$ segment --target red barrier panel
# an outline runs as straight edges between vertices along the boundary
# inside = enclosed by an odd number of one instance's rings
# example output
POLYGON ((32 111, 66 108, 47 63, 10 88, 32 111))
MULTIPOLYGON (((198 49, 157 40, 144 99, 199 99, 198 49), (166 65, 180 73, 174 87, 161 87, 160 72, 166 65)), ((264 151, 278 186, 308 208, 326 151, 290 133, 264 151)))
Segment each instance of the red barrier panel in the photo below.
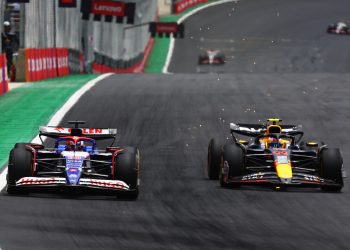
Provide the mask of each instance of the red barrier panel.
POLYGON ((58 76, 57 65, 57 58, 56 49, 53 48, 48 50, 52 51, 51 52, 51 58, 52 68, 52 72, 53 76, 51 77, 56 77, 58 76))
POLYGON ((8 90, 8 81, 7 68, 7 64, 6 55, 4 54, 0 54, 0 95, 1 95, 5 94, 8 90))
POLYGON ((45 49, 41 49, 42 66, 43 72, 43 79, 47 79, 48 77, 47 65, 46 60, 47 60, 46 53, 47 50, 45 49))
POLYGON ((180 0, 175 3, 174 9, 176 14, 180 13, 187 9, 192 7, 198 4, 208 2, 208 0, 180 0))
POLYGON ((80 64, 79 70, 81 74, 84 73, 84 56, 81 52, 79 60, 80 64))
MULTIPOLYGON (((68 49, 62 48, 56 48, 58 49, 51 48, 39 49, 33 48, 29 48, 25 50, 25 79, 27 82, 32 81, 37 81, 49 78, 60 76, 64 76, 69 74, 69 54, 68 49)), ((81 57, 81 68, 84 64, 83 57, 81 57)))
POLYGON ((57 59, 57 68, 58 76, 64 76, 69 74, 68 54, 68 49, 60 48, 58 49, 56 49, 57 59))

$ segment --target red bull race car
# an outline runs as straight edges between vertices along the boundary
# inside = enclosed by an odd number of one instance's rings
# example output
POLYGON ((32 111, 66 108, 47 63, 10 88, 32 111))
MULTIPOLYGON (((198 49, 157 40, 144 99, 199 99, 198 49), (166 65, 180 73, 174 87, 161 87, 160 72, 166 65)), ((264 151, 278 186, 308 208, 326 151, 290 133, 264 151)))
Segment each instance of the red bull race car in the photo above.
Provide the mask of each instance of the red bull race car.
POLYGON ((230 124, 230 129, 232 136, 232 142, 225 145, 220 145, 212 138, 208 148, 208 159, 207 170, 209 179, 219 179, 221 187, 227 187, 236 188, 246 185, 266 185, 274 187, 276 189, 285 189, 288 187, 320 187, 322 191, 335 192, 340 192, 343 187, 343 177, 345 177, 345 171, 343 171, 343 160, 339 148, 330 148, 322 142, 300 142, 303 132, 300 125, 280 125, 281 119, 268 119, 267 125, 249 124, 230 124), (235 135, 241 135, 254 138, 250 143, 246 140, 238 139, 235 135))
POLYGON ((9 158, 7 181, 7 192, 10 194, 25 194, 31 192, 39 192, 49 190, 67 190, 76 192, 83 191, 93 192, 116 195, 118 198, 133 199, 137 198, 139 190, 140 155, 139 150, 135 147, 120 147, 112 146, 116 138, 117 129, 81 128, 78 127, 85 122, 78 121, 68 122, 75 125, 74 128, 52 127, 40 127, 39 132, 39 136, 42 141, 42 137, 47 137, 54 140, 54 148, 47 148, 43 144, 25 143, 17 143, 11 151, 9 158), (97 149, 97 141, 110 139, 114 140, 110 146, 102 150, 97 149))

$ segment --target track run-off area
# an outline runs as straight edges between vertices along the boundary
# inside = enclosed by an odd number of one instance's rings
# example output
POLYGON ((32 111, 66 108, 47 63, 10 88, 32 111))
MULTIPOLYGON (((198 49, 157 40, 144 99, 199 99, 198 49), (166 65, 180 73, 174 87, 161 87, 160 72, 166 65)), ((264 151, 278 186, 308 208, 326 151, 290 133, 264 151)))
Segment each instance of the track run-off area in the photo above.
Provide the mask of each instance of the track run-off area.
POLYGON ((118 129, 118 145, 139 147, 141 155, 141 189, 139 199, 135 201, 125 201, 107 197, 36 194, 18 197, 9 196, 4 193, 0 194, 0 249, 9 249, 205 249, 348 249, 350 210, 349 180, 345 179, 345 186, 342 193, 326 193, 313 189, 294 189, 283 192, 277 192, 267 188, 243 188, 238 190, 220 189, 218 181, 208 181, 205 171, 209 138, 216 138, 224 142, 229 138, 229 122, 260 123, 269 117, 279 117, 287 124, 302 124, 306 139, 324 141, 330 146, 341 148, 345 170, 349 171, 350 153, 349 133, 350 81, 350 56, 349 37, 328 35, 325 31, 328 24, 346 18, 350 3, 345 0, 326 1, 322 0, 314 1, 243 0, 236 3, 227 3, 206 9, 185 20, 186 30, 186 39, 176 41, 169 71, 175 74, 112 75, 100 80, 73 105, 58 124, 65 125, 68 120, 86 120, 89 127, 109 127, 118 129), (222 67, 198 68, 196 64, 201 48, 222 49, 230 60, 222 67))

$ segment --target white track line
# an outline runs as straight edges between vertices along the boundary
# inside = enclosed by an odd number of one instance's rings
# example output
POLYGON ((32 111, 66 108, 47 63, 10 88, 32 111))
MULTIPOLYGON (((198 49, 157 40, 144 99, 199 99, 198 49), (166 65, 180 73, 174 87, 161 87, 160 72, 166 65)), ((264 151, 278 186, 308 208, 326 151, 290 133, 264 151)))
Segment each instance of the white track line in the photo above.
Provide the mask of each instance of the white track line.
MULTIPOLYGON (((214 6, 226 3, 233 2, 237 3, 240 0, 219 0, 221 1, 214 2, 203 6, 193 10, 181 17, 177 22, 179 24, 180 24, 186 20, 186 19, 195 14, 203 10, 204 9, 214 6)), ((162 71, 165 74, 170 74, 170 72, 168 72, 168 69, 170 65, 174 50, 175 44, 175 40, 173 36, 172 37, 171 35, 169 48, 165 64, 162 71)))
MULTIPOLYGON (((107 73, 109 74, 104 74, 92 80, 87 83, 72 95, 68 100, 54 115, 48 123, 47 125, 50 126, 57 126, 61 122, 63 118, 68 112, 78 101, 82 96, 100 81, 112 75, 111 73, 107 73)), ((7 172, 7 166, 2 172, 0 175, 0 190, 3 190, 7 184, 6 178, 7 172)), ((32 143, 41 143, 39 136, 37 135, 32 141, 32 143)))

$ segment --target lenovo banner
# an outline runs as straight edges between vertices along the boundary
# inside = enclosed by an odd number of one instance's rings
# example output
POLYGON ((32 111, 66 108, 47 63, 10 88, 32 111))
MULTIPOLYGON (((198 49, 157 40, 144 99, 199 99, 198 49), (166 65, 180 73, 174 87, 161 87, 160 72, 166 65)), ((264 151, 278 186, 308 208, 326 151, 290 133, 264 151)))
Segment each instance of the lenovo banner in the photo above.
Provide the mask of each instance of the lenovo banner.
POLYGON ((31 1, 29 0, 7 0, 7 3, 28 3, 31 1))
POLYGON ((124 2, 116 2, 101 0, 93 0, 91 8, 91 13, 92 13, 96 15, 115 16, 123 17, 125 14, 125 6, 124 2))
POLYGON ((198 4, 208 2, 208 0, 176 0, 173 7, 173 12, 177 14, 182 12, 187 9, 192 7, 198 4))
POLYGON ((77 7, 77 0, 59 0, 59 7, 62 8, 73 8, 77 7))
POLYGON ((174 38, 184 38, 184 36, 185 28, 183 23, 181 24, 176 23, 178 22, 151 22, 149 26, 149 30, 151 34, 152 37, 154 37, 158 34, 159 37, 163 37, 164 34, 166 37, 170 37, 171 33, 172 34, 174 38))

